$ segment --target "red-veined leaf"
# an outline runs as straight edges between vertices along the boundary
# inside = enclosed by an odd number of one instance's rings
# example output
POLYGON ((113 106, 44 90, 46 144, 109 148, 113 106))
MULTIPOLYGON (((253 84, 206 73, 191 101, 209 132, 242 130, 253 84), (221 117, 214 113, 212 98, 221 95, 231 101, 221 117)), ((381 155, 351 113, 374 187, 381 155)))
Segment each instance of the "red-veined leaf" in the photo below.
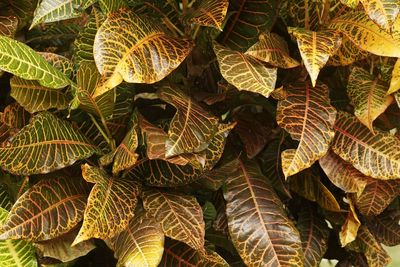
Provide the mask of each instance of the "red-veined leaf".
POLYGON ((400 244, 400 227, 399 223, 400 217, 400 211, 396 209, 386 211, 378 216, 368 218, 367 223, 368 227, 375 237, 377 241, 385 245, 390 246, 396 246, 400 244))
POLYGON ((213 27, 222 31, 222 25, 225 19, 228 10, 229 0, 201 0, 200 2, 189 15, 188 18, 190 22, 200 25, 205 26, 213 27))

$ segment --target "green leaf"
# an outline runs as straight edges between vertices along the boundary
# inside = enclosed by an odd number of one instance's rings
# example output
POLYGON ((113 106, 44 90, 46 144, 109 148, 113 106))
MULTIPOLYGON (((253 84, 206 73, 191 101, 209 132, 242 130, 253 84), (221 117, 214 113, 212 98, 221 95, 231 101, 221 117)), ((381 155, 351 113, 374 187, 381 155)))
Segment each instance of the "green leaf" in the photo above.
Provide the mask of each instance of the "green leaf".
POLYGON ((194 249, 200 251, 204 250, 205 223, 204 225, 202 208, 194 197, 175 193, 167 193, 156 190, 147 190, 142 193, 143 204, 148 213, 155 217, 155 220, 160 223, 164 233, 166 236, 185 243, 194 249))
POLYGON ((374 134, 365 126, 359 122, 357 118, 345 112, 339 112, 338 117, 334 126, 336 133, 335 137, 332 143, 332 150, 343 159, 349 162, 364 175, 383 180, 400 178, 400 140, 396 137, 388 133, 378 132, 374 134))
POLYGON ((301 64, 291 57, 290 58, 288 46, 284 39, 275 33, 270 33, 266 32, 259 35, 259 41, 252 46, 247 50, 245 54, 252 56, 260 60, 270 64, 275 67, 284 68, 292 68, 296 67, 301 64))
POLYGON ((118 262, 117 266, 140 266, 157 267, 161 260, 164 248, 164 236, 160 224, 147 216, 144 212, 139 212, 132 221, 131 220, 127 228, 109 240, 111 247, 115 253, 115 257, 118 258, 118 262))
POLYGON ((185 153, 200 152, 207 148, 218 130, 219 119, 205 110, 191 98, 177 88, 165 87, 158 91, 158 95, 161 99, 175 107, 177 111, 170 123, 168 134, 168 139, 165 146, 165 156, 168 157, 174 156, 185 153))
POLYGON ((43 173, 47 173, 71 165, 78 160, 87 158, 96 153, 100 153, 99 149, 90 143, 87 138, 73 128, 72 125, 65 121, 48 112, 43 112, 35 116, 28 125, 21 129, 21 130, 6 147, 0 147, 0 166, 4 169, 14 174, 21 175, 27 175, 43 173))
POLYGON ((288 30, 296 39, 301 56, 304 62, 306 68, 310 76, 314 88, 320 71, 325 65, 330 57, 337 51, 341 44, 341 37, 338 32, 332 31, 322 31, 316 32, 298 28, 293 28, 289 27, 288 30))
POLYGON ((41 56, 28 46, 22 43, 9 38, 5 36, 0 36, 0 69, 11 73, 21 78, 28 80, 37 80, 43 86, 44 86, 56 89, 65 87, 70 83, 69 79, 59 70, 54 67, 50 64, 41 56))
POLYGON ((228 10, 229 0, 201 0, 199 4, 195 8, 188 16, 188 20, 193 23, 203 26, 213 27, 221 31, 222 31, 222 25, 225 19, 228 10))
POLYGON ((331 29, 335 29, 339 31, 354 43, 358 47, 371 53, 382 56, 395 57, 400 57, 400 20, 398 20, 394 23, 393 34, 384 31, 363 12, 353 11, 355 12, 347 12, 346 14, 332 20, 329 26, 331 29))
POLYGON ((193 48, 193 43, 190 41, 176 38, 168 35, 164 32, 152 21, 145 17, 141 17, 130 11, 123 9, 117 12, 111 13, 96 33, 93 50, 97 67, 99 71, 103 76, 104 83, 96 89, 95 97, 108 91, 121 83, 123 80, 130 83, 154 83, 164 78, 180 65, 193 48))
POLYGON ((128 178, 121 178, 109 177, 104 170, 86 164, 82 166, 82 176, 87 181, 95 184, 90 193, 84 215, 84 218, 82 226, 72 245, 75 245, 91 238, 96 238, 107 239, 112 237, 123 230, 128 227, 129 221, 133 218, 140 188, 139 184, 128 178))
POLYGON ((127 6, 127 4, 125 0, 98 0, 101 9, 104 14, 108 14, 112 12, 114 12, 122 8, 128 7, 127 6))
POLYGON ((285 178, 293 175, 311 166, 318 159, 325 155, 334 136, 333 126, 336 116, 336 110, 330 103, 328 87, 320 82, 313 89, 309 82, 300 82, 288 86, 283 89, 283 99, 278 102, 277 113, 276 119, 279 125, 291 134, 292 139, 300 141, 297 149, 288 149, 282 152, 282 167, 285 178))
POLYGON ((362 68, 354 67, 351 72, 349 78, 347 88, 347 93, 355 109, 354 114, 359 120, 373 132, 374 132, 373 125, 373 121, 383 113, 393 101, 393 97, 386 94, 387 90, 387 85, 376 77, 372 75, 367 71, 362 68))
POLYGON ((217 57, 221 74, 228 82, 236 87, 240 90, 244 90, 260 94, 268 97, 275 88, 275 85, 277 77, 277 68, 269 68, 264 65, 264 63, 253 57, 230 49, 216 43, 214 43, 214 51, 217 57))
POLYGON ((190 267, 228 267, 229 265, 224 259, 215 252, 207 249, 201 252, 195 250, 181 242, 171 240, 167 240, 165 246, 164 253, 163 257, 159 266, 167 267, 171 266, 190 267))
MULTIPOLYGON (((28 241, 20 240, 2 240, 0 243, 0 262, 1 266, 8 267, 37 267, 39 266, 36 258, 35 251, 34 247, 28 241)), ((0 217, 1 225, 4 221, 4 220, 8 215, 8 211, 0 207, 0 217)))
POLYGON ((229 231, 234 245, 246 265, 251 266, 302 266, 303 260, 303 255, 301 242, 299 234, 292 221, 288 218, 281 202, 262 174, 257 164, 253 161, 246 161, 240 160, 240 167, 235 175, 228 177, 224 193, 224 197, 227 203, 226 213, 228 218, 229 231))
POLYGON ((47 23, 79 17, 83 12, 84 10, 97 1, 98 0, 41 0, 40 4, 39 4, 34 13, 34 17, 30 29, 31 29, 41 23, 47 23))
POLYGON ((16 32, 18 27, 18 20, 16 17, 12 16, 0 16, 0 35, 3 35, 12 38, 14 38, 16 32))
POLYGON ((351 41, 346 37, 344 35, 342 38, 342 43, 341 45, 334 55, 331 56, 327 63, 327 65, 336 66, 346 66, 363 59, 367 57, 368 57, 369 53, 363 50, 358 47, 351 41))
POLYGON ((304 266, 316 267, 320 266, 320 263, 328 247, 328 241, 330 230, 327 224, 322 217, 317 214, 317 213, 312 207, 306 206, 301 210, 297 224, 302 242, 302 246, 304 254, 304 266))
POLYGON ((399 7, 400 3, 395 0, 359 0, 363 5, 366 12, 371 19, 383 29, 390 33, 393 29, 393 25, 399 13, 399 7))
POLYGON ((232 12, 232 16, 230 16, 225 26, 225 29, 218 38, 218 41, 230 48, 241 52, 245 52, 250 47, 257 42, 258 37, 261 33, 270 31, 275 22, 278 12, 279 1, 271 0, 251 1, 253 0, 238 0, 236 1, 231 1, 229 11, 227 12, 232 12))
POLYGON ((13 206, 7 219, 3 226, 0 240, 11 239, 27 239, 35 241, 40 241, 52 239, 66 233, 73 228, 82 220, 87 197, 87 186, 80 178, 69 178, 45 179, 40 181, 23 194, 16 202, 13 206))

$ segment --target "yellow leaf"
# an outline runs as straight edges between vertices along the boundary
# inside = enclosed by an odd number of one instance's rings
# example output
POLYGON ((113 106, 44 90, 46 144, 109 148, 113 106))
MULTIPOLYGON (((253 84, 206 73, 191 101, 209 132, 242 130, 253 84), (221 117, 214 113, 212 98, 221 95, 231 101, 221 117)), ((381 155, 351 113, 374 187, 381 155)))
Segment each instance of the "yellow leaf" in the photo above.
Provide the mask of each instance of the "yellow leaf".
POLYGON ((358 217, 353 203, 350 199, 346 201, 349 205, 349 209, 347 217, 345 222, 342 226, 341 230, 339 234, 342 247, 343 247, 352 242, 356 239, 358 230, 361 224, 361 223, 358 217))
POLYGON ((383 29, 391 33, 394 22, 399 14, 399 4, 398 0, 359 0, 363 5, 365 10, 369 17, 383 29))
POLYGON ((392 72, 392 78, 391 76, 390 86, 387 92, 387 94, 391 94, 397 92, 400 88, 400 59, 397 59, 392 72))

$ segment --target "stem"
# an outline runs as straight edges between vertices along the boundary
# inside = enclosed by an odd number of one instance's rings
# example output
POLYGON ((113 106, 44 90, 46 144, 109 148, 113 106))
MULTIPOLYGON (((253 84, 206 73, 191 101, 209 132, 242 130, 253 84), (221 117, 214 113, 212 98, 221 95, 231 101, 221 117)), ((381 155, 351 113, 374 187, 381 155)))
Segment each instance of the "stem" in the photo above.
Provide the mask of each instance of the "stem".
POLYGON ((331 4, 330 0, 325 0, 324 2, 323 11, 321 19, 321 24, 324 25, 328 22, 330 9, 330 4, 331 4))
POLYGON ((187 10, 188 6, 188 0, 182 0, 182 6, 183 14, 185 14, 187 10))
POLYGON ((24 189, 28 183, 29 181, 29 176, 25 176, 27 177, 24 177, 24 179, 18 191, 17 198, 16 196, 17 200, 24 192, 24 189))
MULTIPOLYGON (((97 121, 92 114, 88 114, 92 121, 103 137, 109 145, 112 151, 113 150, 115 149, 115 145, 113 140, 112 139, 111 135, 108 129, 108 127, 104 127, 108 130, 106 130, 107 133, 104 132, 103 128, 99 125, 97 121)), ((105 123, 104 119, 102 119, 102 123, 104 121, 105 123)), ((104 123, 103 124, 104 126, 104 123)))
POLYGON ((166 25, 171 31, 175 32, 181 36, 184 36, 185 34, 169 20, 169 18, 165 16, 164 19, 164 21, 166 25))
POLYGON ((192 38, 194 40, 195 40, 198 34, 201 27, 200 25, 196 25, 195 28, 192 38))

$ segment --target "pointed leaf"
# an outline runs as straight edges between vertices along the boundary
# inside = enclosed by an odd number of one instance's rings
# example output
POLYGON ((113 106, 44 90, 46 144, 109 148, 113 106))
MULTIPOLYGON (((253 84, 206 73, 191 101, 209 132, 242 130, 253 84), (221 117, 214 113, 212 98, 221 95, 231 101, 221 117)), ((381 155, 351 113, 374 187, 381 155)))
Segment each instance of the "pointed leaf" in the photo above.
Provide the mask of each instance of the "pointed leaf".
POLYGON ((397 92, 400 88, 400 59, 397 59, 393 69, 390 84, 390 86, 387 92, 387 94, 391 94, 397 92))
POLYGON ((350 200, 345 201, 348 202, 349 206, 348 214, 345 222, 342 226, 341 230, 339 234, 340 240, 342 247, 343 247, 352 242, 356 239, 358 230, 361 224, 361 223, 355 210, 354 203, 350 200))
POLYGON ((82 226, 72 245, 75 245, 91 238, 97 238, 106 239, 114 236, 126 228, 134 215, 135 209, 140 188, 139 184, 128 178, 119 178, 109 177, 104 170, 86 164, 82 166, 82 175, 86 181, 95 184, 90 193, 84 215, 84 218, 82 226))
POLYGON ((302 266, 303 260, 303 256, 300 237, 297 230, 284 211, 282 203, 266 180, 255 162, 245 162, 241 159, 239 171, 234 175, 228 178, 224 195, 227 205, 226 213, 227 213, 230 236, 238 252, 247 266, 302 266))
POLYGON ((201 207, 193 196, 180 195, 175 193, 167 193, 156 190, 145 190, 142 197, 144 207, 147 211, 147 213, 153 215, 156 221, 160 223, 165 235, 176 240, 178 240, 187 244, 195 250, 203 250, 204 248, 205 225, 203 219, 203 213, 201 207))
POLYGON ((327 63, 327 65, 336 66, 346 66, 365 58, 368 57, 369 53, 363 50, 358 47, 351 41, 346 37, 344 35, 342 38, 342 42, 335 54, 330 57, 327 63))
POLYGON ((69 84, 69 80, 62 72, 51 65, 41 56, 28 46, 22 43, 9 38, 5 36, 0 36, 0 69, 8 72, 27 80, 37 80, 41 85, 52 88, 63 88, 69 84))
POLYGON ((373 132, 373 121, 382 114, 393 101, 393 97, 386 94, 387 90, 387 87, 385 83, 376 78, 367 71, 358 67, 354 67, 351 72, 349 78, 347 88, 347 93, 355 109, 354 113, 357 118, 373 132))
POLYGON ((304 260, 305 258, 304 266, 315 267, 320 266, 320 263, 328 247, 328 241, 330 230, 328 226, 324 220, 311 207, 304 207, 299 214, 299 220, 298 218, 297 228, 299 229, 300 235, 302 242, 302 246, 304 254, 304 260))
POLYGON ((296 38, 299 49, 306 68, 309 74, 314 88, 320 71, 325 65, 330 57, 335 53, 340 46, 341 42, 341 37, 338 32, 330 31, 322 31, 316 32, 298 28, 288 28, 289 33, 290 33, 296 38))
POLYGON ((288 46, 284 39, 278 35, 274 33, 265 32, 259 35, 259 41, 252 46, 247 50, 245 54, 252 56, 273 66, 281 68, 293 68, 299 66, 300 63, 294 59, 290 57, 289 52, 288 46))
POLYGON ((198 6, 196 6, 194 10, 189 14, 188 18, 190 22, 203 26, 213 27, 221 31, 222 31, 222 25, 225 19, 228 10, 229 0, 202 0, 198 6))
MULTIPOLYGON (((0 262, 1 266, 8 267, 37 267, 39 266, 36 258, 35 251, 34 247, 28 241, 20 240, 2 240, 0 243, 0 262)), ((4 220, 8 215, 8 211, 0 207, 0 225, 3 224, 4 220)))
POLYGON ((98 148, 93 145, 80 133, 71 127, 72 125, 48 112, 43 112, 35 116, 28 125, 21 129, 21 130, 6 147, 0 147, 0 166, 4 169, 14 174, 21 175, 27 175, 43 173, 47 173, 71 165, 78 160, 87 158, 96 153, 100 153, 98 148))
POLYGON ((247 0, 238 0, 236 1, 231 1, 229 10, 232 14, 226 24, 225 29, 218 38, 218 41, 230 48, 241 52, 245 52, 250 47, 257 42, 259 35, 263 32, 268 32, 272 27, 278 14, 279 1, 271 0, 263 0, 259 1, 247 0))
POLYGON ((157 267, 161 260, 164 248, 164 235, 160 226, 159 223, 148 217, 142 212, 136 214, 134 219, 132 219, 126 229, 109 240, 112 248, 115 253, 115 257, 118 258, 118 266, 140 266, 157 267))
POLYGON ((28 239, 36 241, 48 240, 59 236, 66 233, 77 225, 82 219, 87 196, 86 197, 87 188, 82 179, 74 178, 59 178, 55 179, 49 179, 41 180, 22 195, 13 206, 7 219, 3 226, 0 240, 11 239, 28 239))
POLYGON ((165 87, 158 91, 158 95, 161 99, 175 107, 177 111, 170 124, 165 149, 166 149, 165 156, 168 157, 174 156, 185 153, 199 152, 207 148, 218 129, 218 118, 205 110, 198 104, 180 90, 176 88, 165 87))
POLYGON ((216 54, 222 76, 231 84, 239 89, 261 94, 268 97, 275 88, 275 85, 277 77, 277 68, 267 68, 264 63, 253 57, 230 49, 216 43, 214 43, 214 52, 216 54))
POLYGON ((189 267, 228 267, 229 265, 224 259, 215 252, 211 251, 207 249, 201 252, 195 250, 181 242, 172 240, 167 240, 165 245, 164 254, 159 267, 168 267, 172 266, 189 267))
POLYGON ((16 17, 12 16, 0 16, 0 35, 8 36, 9 37, 14 38, 15 34, 17 30, 18 24, 18 20, 16 17))
POLYGON ((200 178, 196 183, 208 189, 208 190, 217 191, 222 185, 225 181, 227 176, 234 174, 237 170, 239 163, 237 159, 235 157, 235 159, 227 163, 212 169, 213 170, 203 172, 200 178))
POLYGON ((359 0, 363 5, 365 10, 369 17, 383 29, 389 32, 392 32, 392 27, 399 13, 399 5, 400 3, 396 0, 359 0))
POLYGON ((371 133, 369 129, 358 121, 354 116, 344 112, 339 112, 338 117, 334 126, 336 133, 335 137, 332 143, 332 150, 343 159, 349 162, 364 175, 379 179, 396 179, 400 178, 400 140, 396 137, 387 133, 379 132, 375 134, 371 133))
POLYGON ((104 93, 121 83, 123 80, 130 83, 154 83, 161 80, 179 66, 193 48, 193 44, 189 41, 175 38, 167 35, 153 22, 144 17, 141 17, 130 11, 124 9, 110 14, 96 33, 93 50, 95 57, 96 64, 104 79, 104 83, 96 89, 95 97, 104 93))
POLYGON ((356 45, 362 49, 374 54, 382 56, 396 57, 400 57, 400 20, 396 20, 394 24, 393 34, 392 35, 379 28, 379 26, 374 22, 363 12, 355 12, 349 12, 332 20, 329 26, 331 28, 339 31, 348 38, 356 45))
POLYGON ((83 12, 83 11, 91 5, 97 1, 95 0, 42 0, 38 6, 35 11, 34 16, 32 23, 30 27, 31 29, 41 23, 47 23, 79 17, 83 12))
POLYGON ((400 244, 400 227, 399 223, 400 217, 400 212, 397 210, 390 210, 386 211, 380 215, 375 217, 370 217, 367 223, 370 230, 376 238, 378 242, 382 243, 388 246, 396 246, 400 244))
POLYGON ((334 136, 333 126, 336 116, 336 110, 330 104, 328 88, 325 84, 318 84, 313 89, 308 81, 304 83, 298 83, 291 85, 284 89, 285 99, 278 102, 277 115, 276 119, 279 125, 289 132, 292 138, 300 142, 297 149, 288 149, 282 152, 282 168, 286 178, 293 175, 311 166, 318 159, 325 155, 334 136))

